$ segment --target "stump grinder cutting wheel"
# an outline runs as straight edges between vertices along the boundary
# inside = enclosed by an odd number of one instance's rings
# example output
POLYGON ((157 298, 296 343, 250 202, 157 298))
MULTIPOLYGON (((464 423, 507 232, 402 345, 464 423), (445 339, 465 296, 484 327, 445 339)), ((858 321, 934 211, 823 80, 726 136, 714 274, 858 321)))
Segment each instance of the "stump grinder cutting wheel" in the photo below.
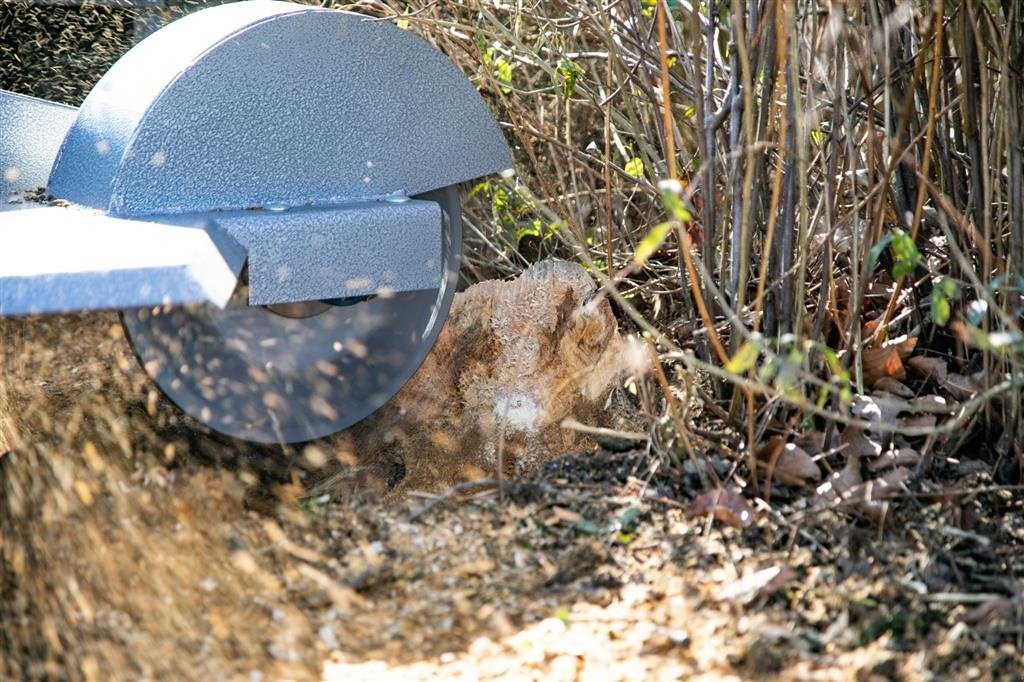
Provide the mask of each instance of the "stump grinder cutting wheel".
POLYGON ((481 97, 450 61, 421 39, 389 23, 351 13, 267 0, 253 0, 204 9, 161 28, 134 47, 107 72, 78 109, 0 90, 0 163, 4 203, 0 209, 0 316, 117 308, 140 362, 165 395, 199 422, 230 436, 261 443, 296 443, 329 435, 364 418, 393 396, 418 368, 433 344, 450 307, 457 276, 461 244, 459 183, 511 167, 509 152, 481 97))

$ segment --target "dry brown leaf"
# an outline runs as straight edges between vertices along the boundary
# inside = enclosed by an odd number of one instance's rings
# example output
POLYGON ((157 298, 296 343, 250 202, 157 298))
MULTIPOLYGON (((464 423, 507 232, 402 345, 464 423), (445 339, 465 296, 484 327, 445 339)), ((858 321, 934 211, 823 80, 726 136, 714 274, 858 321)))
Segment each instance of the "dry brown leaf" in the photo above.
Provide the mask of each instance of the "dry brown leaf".
POLYGON ((981 388, 975 380, 971 377, 956 373, 948 373, 944 381, 941 382, 941 388, 948 392, 952 397, 958 400, 969 400, 974 398, 981 388))
POLYGON ((885 376, 877 380, 874 385, 874 388, 894 395, 903 398, 913 398, 915 394, 914 391, 893 377, 885 376))
POLYGON ((898 379, 906 379, 906 373, 902 361, 899 356, 898 350, 894 347, 884 347, 880 348, 870 348, 862 350, 862 363, 865 383, 872 388, 878 380, 887 377, 898 379))
POLYGON ((552 512, 551 516, 546 519, 545 525, 555 525, 559 523, 563 523, 574 524, 580 522, 583 518, 579 513, 557 506, 553 506, 550 511, 552 512))
POLYGON ((873 336, 880 322, 880 319, 873 319, 865 322, 862 327, 862 337, 867 339, 873 336))
POLYGON ((864 499, 865 503, 869 505, 879 500, 885 500, 894 498, 903 492, 903 484, 911 474, 912 470, 906 467, 898 467, 884 473, 878 478, 866 483, 864 499))
POLYGON ((978 605, 959 618, 963 622, 972 626, 986 625, 996 620, 1009 620, 1013 615, 1015 610, 1024 606, 1024 596, 1019 596, 1015 598, 1003 597, 995 598, 978 605))
POLYGON ((910 356, 917 344, 917 337, 910 337, 902 336, 884 342, 881 347, 863 349, 862 354, 862 363, 865 381, 869 386, 874 387, 876 381, 884 377, 888 377, 900 380, 907 378, 903 362, 910 356))
POLYGON ((895 347, 901 360, 906 361, 911 355, 917 344, 918 337, 909 337, 904 335, 885 342, 882 347, 895 347))
POLYGON ((767 441, 758 449, 757 456, 761 468, 768 477, 787 485, 802 486, 806 484, 808 480, 817 481, 821 479, 821 472, 810 455, 800 447, 792 443, 786 443, 783 436, 775 436, 767 441))
POLYGON ((919 414, 904 418, 902 424, 904 428, 934 428, 937 422, 937 417, 933 414, 919 414))
POLYGON ((840 505, 859 515, 876 522, 882 522, 888 510, 888 503, 884 501, 884 497, 891 496, 897 492, 899 483, 907 474, 902 473, 898 476, 894 476, 892 481, 879 479, 865 483, 861 474, 859 458, 852 458, 841 471, 834 473, 816 489, 816 502, 828 505, 840 505))
POLYGON ((786 443, 783 448, 782 454, 776 466, 776 475, 783 475, 799 481, 801 485, 808 480, 817 481, 821 479, 821 472, 814 460, 808 453, 798 446, 792 443, 786 443))
POLYGON ((787 566, 773 566, 746 575, 719 588, 715 596, 718 601, 733 601, 744 605, 754 601, 759 598, 769 597, 780 589, 789 581, 796 577, 795 572, 787 566))
POLYGON ((840 471, 831 473, 822 484, 815 489, 817 501, 827 504, 836 504, 847 499, 851 492, 861 485, 863 481, 861 477, 859 459, 850 460, 840 471))
POLYGON ((785 438, 782 436, 774 436, 763 443, 758 449, 756 453, 756 458, 761 465, 770 467, 775 465, 780 457, 783 448, 785 444, 785 438))
POLYGON ((863 429, 859 427, 848 425, 842 432, 840 436, 840 444, 843 448, 842 452, 847 458, 850 461, 856 462, 859 457, 877 457, 882 451, 881 445, 867 437, 863 429))
POLYGON ((948 373, 948 366, 946 361, 940 358, 929 357, 918 355, 908 359, 906 363, 908 365, 924 376, 933 379, 940 384, 945 381, 948 373))
POLYGON ((810 455, 814 456, 836 447, 837 443, 837 436, 833 430, 830 441, 826 446, 825 437, 825 433, 821 431, 812 431, 802 435, 795 440, 795 444, 810 455))
POLYGON ((870 396, 858 395, 854 396, 851 412, 854 416, 868 421, 884 423, 893 423, 901 412, 910 410, 910 403, 884 391, 876 391, 870 396))
POLYGON ((946 399, 936 395, 925 395, 914 399, 910 404, 914 411, 932 414, 950 414, 956 411, 956 405, 949 404, 946 399))
POLYGON ((738 493, 726 488, 717 488, 698 495, 694 500, 687 511, 687 515, 691 517, 703 517, 711 514, 717 520, 736 527, 747 527, 753 522, 754 516, 753 511, 744 497, 738 493))
POLYGON ((876 472, 898 466, 915 466, 919 463, 921 458, 919 453, 912 448, 900 448, 895 450, 889 450, 883 453, 878 457, 873 459, 868 462, 868 467, 872 472, 876 472))

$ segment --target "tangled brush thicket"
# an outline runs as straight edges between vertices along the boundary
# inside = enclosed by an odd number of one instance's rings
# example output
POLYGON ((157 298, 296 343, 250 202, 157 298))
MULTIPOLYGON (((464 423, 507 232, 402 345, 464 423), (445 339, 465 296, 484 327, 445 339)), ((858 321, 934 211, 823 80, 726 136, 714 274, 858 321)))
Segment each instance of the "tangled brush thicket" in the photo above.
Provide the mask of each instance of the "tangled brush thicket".
POLYGON ((828 446, 847 427, 866 429, 883 448, 910 446, 932 453, 971 452, 1021 468, 1024 289, 1024 81, 1017 65, 1024 56, 1024 10, 1015 2, 869 0, 837 2, 720 1, 708 3, 435 3, 389 4, 477 79, 496 111, 517 154, 519 181, 481 183, 471 206, 470 272, 504 274, 551 252, 579 259, 613 292, 625 318, 655 336, 681 411, 712 399, 720 404, 736 437, 732 444, 752 454, 776 436, 790 442, 813 435, 828 446), (864 402, 935 393, 945 402, 944 410, 921 417, 901 404, 865 411, 864 402), (674 377, 699 376, 702 389, 674 377))

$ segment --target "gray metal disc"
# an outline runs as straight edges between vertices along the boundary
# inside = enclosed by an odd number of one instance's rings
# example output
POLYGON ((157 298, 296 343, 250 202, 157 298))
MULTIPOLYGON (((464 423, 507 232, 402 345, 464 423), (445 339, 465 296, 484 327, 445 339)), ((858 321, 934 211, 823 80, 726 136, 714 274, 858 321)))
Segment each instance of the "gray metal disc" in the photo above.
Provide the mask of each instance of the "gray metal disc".
POLYGON ((245 289, 241 287, 225 310, 204 306, 125 310, 122 321, 140 362, 165 395, 187 414, 214 430, 230 436, 261 443, 299 443, 326 436, 356 423, 383 405, 410 379, 433 345, 447 315, 456 286, 461 252, 461 215, 458 188, 453 186, 415 197, 439 202, 442 209, 445 274, 437 289, 380 295, 352 305, 311 306, 309 317, 295 317, 292 310, 247 306, 245 289))

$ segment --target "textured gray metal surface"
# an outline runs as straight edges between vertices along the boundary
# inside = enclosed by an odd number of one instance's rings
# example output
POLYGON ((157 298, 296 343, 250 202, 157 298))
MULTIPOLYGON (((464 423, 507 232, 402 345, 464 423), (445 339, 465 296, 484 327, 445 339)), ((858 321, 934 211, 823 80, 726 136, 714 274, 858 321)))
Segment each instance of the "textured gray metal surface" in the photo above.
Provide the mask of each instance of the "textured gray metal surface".
POLYGON ((122 215, 241 209, 254 205, 297 206, 376 198, 397 192, 413 195, 478 177, 512 166, 507 147, 485 104, 470 83, 447 58, 418 37, 391 24, 348 13, 272 1, 256 0, 211 8, 179 20, 150 36, 115 64, 86 99, 54 167, 48 190, 55 196, 122 215))
POLYGON ((443 273, 433 289, 382 295, 350 306, 330 306, 322 313, 298 319, 278 315, 267 308, 246 305, 243 288, 225 310, 215 310, 206 305, 154 310, 144 307, 123 312, 127 333, 143 365, 168 397, 184 411, 217 431, 250 441, 268 443, 296 443, 319 438, 356 423, 384 404, 413 374, 431 349, 448 313, 457 284, 461 247, 460 194, 455 186, 420 197, 442 207, 443 273))
POLYGON ((0 90, 0 200, 12 193, 46 186, 52 165, 65 136, 75 120, 78 109, 40 99, 0 90))
POLYGON ((208 214, 248 251, 249 305, 264 305, 323 299, 365 296, 383 291, 396 292, 435 289, 442 276, 442 235, 441 212, 438 203, 407 200, 401 203, 365 202, 338 205, 331 209, 301 208, 278 211, 258 210, 212 213, 208 214))
POLYGON ((52 206, 0 211, 0 316, 201 302, 223 307, 231 296, 245 260, 245 250, 212 225, 170 225, 119 219, 89 210, 52 206))

